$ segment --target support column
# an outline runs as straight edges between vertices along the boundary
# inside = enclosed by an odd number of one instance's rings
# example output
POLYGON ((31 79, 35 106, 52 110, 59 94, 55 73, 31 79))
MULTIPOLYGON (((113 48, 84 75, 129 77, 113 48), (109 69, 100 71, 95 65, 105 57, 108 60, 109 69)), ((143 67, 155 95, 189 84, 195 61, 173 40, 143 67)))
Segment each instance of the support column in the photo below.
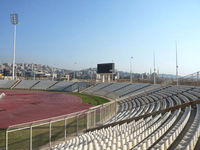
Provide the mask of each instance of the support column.
POLYGON ((117 120, 117 102, 115 98, 115 123, 117 120))
POLYGON ((87 125, 86 129, 89 129, 89 112, 87 112, 87 125))
POLYGON ((96 108, 94 111, 94 127, 96 127, 96 108))
POLYGON ((8 150, 8 130, 6 130, 6 150, 8 150))
POLYGON ((109 83, 111 81, 110 76, 110 74, 107 74, 108 80, 109 83))
POLYGON ((49 146, 51 149, 51 120, 49 123, 49 146))
POLYGON ((102 82, 105 82, 105 74, 102 74, 102 82))
POLYGON ((101 104, 100 111, 100 124, 102 124, 102 108, 103 106, 101 104))
POLYGON ((77 115, 76 120, 77 124, 76 129, 76 134, 78 137, 78 128, 79 122, 78 124, 79 115, 77 115))
POLYGON ((30 150, 32 150, 32 124, 30 127, 30 150))
POLYGON ((67 119, 65 117, 65 124, 64 127, 65 125, 64 129, 65 127, 64 132, 65 130, 64 138, 66 142, 67 132, 66 134, 67 130, 67 119))

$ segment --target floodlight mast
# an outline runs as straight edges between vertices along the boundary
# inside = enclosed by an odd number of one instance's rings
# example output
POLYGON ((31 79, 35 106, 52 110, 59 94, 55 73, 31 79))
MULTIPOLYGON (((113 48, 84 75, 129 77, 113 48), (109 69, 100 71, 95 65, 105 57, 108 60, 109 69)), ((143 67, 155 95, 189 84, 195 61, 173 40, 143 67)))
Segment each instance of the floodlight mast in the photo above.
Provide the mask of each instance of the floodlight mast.
POLYGON ((130 62, 130 81, 132 84, 132 63, 133 57, 131 55, 130 62))
POLYGON ((16 37, 16 26, 18 23, 18 14, 11 14, 10 16, 11 22, 14 26, 14 32, 13 47, 13 61, 12 76, 12 80, 15 80, 15 51, 16 37))
POLYGON ((177 47, 177 40, 176 42, 176 85, 179 86, 179 82, 178 79, 179 81, 178 76, 178 60, 177 47))
POLYGON ((154 71, 154 84, 156 84, 156 77, 155 72, 156 74, 155 63, 155 51, 153 54, 153 59, 154 71))

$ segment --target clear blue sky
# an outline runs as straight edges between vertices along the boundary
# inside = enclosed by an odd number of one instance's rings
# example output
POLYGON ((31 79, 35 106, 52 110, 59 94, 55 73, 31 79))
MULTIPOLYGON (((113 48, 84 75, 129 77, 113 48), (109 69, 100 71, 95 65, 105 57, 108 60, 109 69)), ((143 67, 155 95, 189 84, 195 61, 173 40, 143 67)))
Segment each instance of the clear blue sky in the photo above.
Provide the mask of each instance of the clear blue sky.
POLYGON ((156 68, 159 68, 160 73, 170 73, 175 74, 175 40, 178 41, 179 64, 180 74, 185 75, 200 70, 200 1, 186 0, 90 0, 0 0, 0 62, 12 62, 12 53, 13 27, 10 22, 10 13, 15 12, 19 14, 19 19, 20 23, 17 27, 16 62, 22 62, 46 64, 67 69, 81 69, 91 67, 96 67, 96 63, 112 62, 112 59, 116 64, 116 68, 119 70, 129 71, 130 57, 133 56, 134 60, 133 72, 148 72, 153 66, 153 50, 156 54, 156 68), (76 66, 73 62, 77 62, 76 66))

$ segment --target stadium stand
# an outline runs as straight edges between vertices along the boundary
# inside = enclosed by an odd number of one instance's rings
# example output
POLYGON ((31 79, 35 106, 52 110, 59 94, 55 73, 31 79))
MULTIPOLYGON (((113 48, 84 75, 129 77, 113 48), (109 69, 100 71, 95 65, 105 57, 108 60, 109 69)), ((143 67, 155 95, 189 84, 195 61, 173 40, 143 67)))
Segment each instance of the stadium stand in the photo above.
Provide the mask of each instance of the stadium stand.
MULTIPOLYGON (((191 128, 188 128, 186 133, 175 147, 175 149, 179 149, 183 150, 188 149, 194 149, 200 135, 200 104, 197 104, 196 107, 189 106, 184 108, 180 108, 176 110, 149 116, 151 117, 143 118, 138 120, 134 120, 128 123, 118 124, 108 127, 93 131, 91 131, 66 141, 51 148, 55 150, 67 149, 65 150, 80 149, 95 149, 99 150, 106 149, 112 150, 119 149, 126 150, 130 149, 137 150, 144 150, 148 149, 163 150, 168 149, 172 146, 177 142, 178 137, 186 128, 185 128, 192 116, 191 112, 196 113, 194 120, 191 123, 191 128)), ((130 118, 132 118, 164 109, 176 106, 196 100, 200 98, 199 89, 192 87, 161 86, 157 86, 157 88, 152 89, 142 93, 134 96, 130 99, 131 98, 126 98, 118 102, 118 106, 119 104, 117 115, 108 120, 105 124, 109 125, 109 124, 130 118)), ((95 93, 92 89, 88 91, 95 93)), ((101 84, 101 87, 96 89, 103 89, 101 84)))
POLYGON ((95 86, 84 91, 84 93, 92 94, 96 91, 100 90, 106 87, 111 85, 113 83, 100 83, 96 85, 95 86))
POLYGON ((100 90, 93 92, 93 94, 98 95, 104 96, 109 93, 113 93, 113 91, 123 88, 125 86, 130 85, 127 83, 117 83, 113 84, 109 84, 111 85, 104 87, 106 88, 103 88, 100 90))
POLYGON ((71 82, 61 81, 57 83, 48 89, 48 90, 57 91, 63 91, 70 86, 74 84, 75 84, 75 82, 71 82))
POLYGON ((50 87, 56 84, 58 81, 42 80, 40 80, 38 84, 34 85, 31 89, 37 89, 42 90, 46 90, 50 87))
POLYGON ((84 89, 85 88, 86 88, 90 85, 86 82, 74 82, 76 83, 72 84, 64 89, 63 90, 63 91, 70 92, 75 92, 73 91, 78 92, 84 89))
POLYGON ((18 83, 14 88, 15 89, 30 89, 35 85, 41 81, 35 80, 20 80, 22 81, 18 83))
POLYGON ((41 90, 45 90, 62 91, 70 92, 77 91, 75 92, 80 91, 88 87, 89 87, 90 84, 87 82, 73 82, 59 81, 41 80, 20 80, 16 81, 10 80, 0 80, 0 88, 5 89, 13 88, 14 89, 28 89, 41 90))
POLYGON ((160 87, 160 85, 143 84, 141 83, 131 84, 127 83, 101 83, 89 89, 84 91, 84 93, 92 94, 106 97, 111 98, 118 98, 130 95, 134 93, 134 92, 147 91, 153 88, 153 89, 156 88, 160 87))
MULTIPOLYGON (((115 115, 104 121, 102 127, 89 131, 78 136, 70 138, 64 142, 47 149, 60 150, 86 150, 90 149, 101 150, 116 150, 114 149, 126 150, 130 149, 135 150, 144 150, 148 149, 157 150, 189 150, 198 149, 198 143, 200 143, 200 106, 199 102, 190 105, 193 102, 199 101, 200 97, 200 88, 192 86, 180 86, 158 85, 135 83, 137 84, 123 83, 100 83, 83 91, 86 93, 112 98, 120 98, 116 100, 117 102, 118 108, 115 115), (187 105, 183 107, 177 107, 185 104, 189 104, 187 105), (166 110, 168 111, 161 111, 166 110)), ((0 88, 11 88, 14 84, 16 89, 38 89, 43 90, 66 91, 68 92, 79 91, 89 86, 87 82, 43 81, 27 80, 18 81, 15 86, 15 81, 0 80, 0 88)))
POLYGON ((11 86, 16 82, 13 80, 0 80, 0 88, 5 89, 11 88, 11 86))

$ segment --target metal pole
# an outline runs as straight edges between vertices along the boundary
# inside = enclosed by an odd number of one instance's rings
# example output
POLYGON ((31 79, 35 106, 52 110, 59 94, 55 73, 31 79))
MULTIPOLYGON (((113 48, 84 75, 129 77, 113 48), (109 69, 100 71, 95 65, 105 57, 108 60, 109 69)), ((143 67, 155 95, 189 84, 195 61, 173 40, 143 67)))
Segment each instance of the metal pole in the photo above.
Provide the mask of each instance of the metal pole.
POLYGON ((78 124, 79 126, 78 121, 79 115, 77 115, 76 120, 77 123, 76 130, 77 131, 76 134, 78 137, 78 124))
POLYGON ((96 127, 96 110, 94 110, 94 127, 96 127))
POLYGON ((86 129, 89 129, 89 112, 85 113, 87 114, 87 125, 86 129))
POLYGON ((132 84, 132 61, 133 57, 131 57, 130 60, 130 81, 132 84))
POLYGON ((14 34, 13 47, 13 65, 12 72, 13 70, 12 75, 12 80, 15 80, 15 50, 16 36, 16 25, 14 25, 14 34))
POLYGON ((155 63, 155 52, 153 53, 154 61, 153 60, 154 68, 154 84, 156 84, 156 77, 155 72, 156 74, 155 63))
MULTIPOLYGON (((33 69, 32 69, 34 74, 34 80, 35 80, 35 69, 34 66, 33 66, 33 69)), ((33 64, 32 64, 33 65, 33 64)))
POLYGON ((65 132, 64 137, 66 142, 67 132, 66 134, 67 128, 67 119, 65 117, 65 132))
POLYGON ((198 87, 199 76, 199 72, 197 72, 197 85, 198 87))
POLYGON ((105 112, 104 113, 105 115, 104 120, 105 118, 104 122, 105 124, 107 117, 107 106, 105 106, 105 112))
POLYGON ((113 104, 109 104, 109 118, 111 118, 112 113, 112 109, 111 105, 113 104))
POLYGON ((117 102, 115 98, 115 123, 117 120, 117 102))
POLYGON ((54 68, 52 66, 52 81, 54 81, 54 68))
POLYGON ((34 81, 35 79, 35 70, 34 72, 34 81))
POLYGON ((102 106, 101 104, 100 111, 100 122, 102 125, 102 113, 101 115, 102 110, 102 106))
MULTIPOLYGON (((112 83, 114 81, 113 76, 114 70, 114 66, 113 64, 112 72, 112 83)), ((113 63, 113 59, 112 62, 113 63)))
POLYGON ((32 124, 30 127, 30 150, 32 150, 32 124))
POLYGON ((101 114, 102 112, 101 119, 102 121, 101 122, 103 126, 104 120, 104 105, 102 105, 102 107, 101 114))
POLYGON ((51 149, 51 120, 49 123, 49 146, 51 149))
MULTIPOLYGON (((74 72, 74 79, 75 81, 75 77, 76 73, 75 75, 75 69, 74 72)), ((74 66, 78 63, 74 62, 74 66)))
POLYGON ((176 81, 177 79, 176 83, 177 81, 176 85, 178 86, 179 85, 178 80, 178 62, 177 49, 177 40, 176 42, 176 81))
POLYGON ((8 131, 6 129, 6 150, 8 150, 8 131))

